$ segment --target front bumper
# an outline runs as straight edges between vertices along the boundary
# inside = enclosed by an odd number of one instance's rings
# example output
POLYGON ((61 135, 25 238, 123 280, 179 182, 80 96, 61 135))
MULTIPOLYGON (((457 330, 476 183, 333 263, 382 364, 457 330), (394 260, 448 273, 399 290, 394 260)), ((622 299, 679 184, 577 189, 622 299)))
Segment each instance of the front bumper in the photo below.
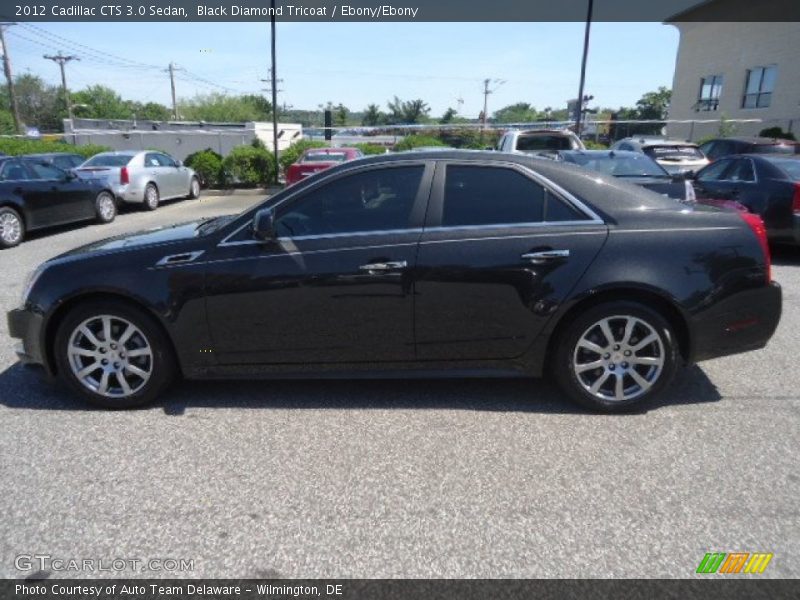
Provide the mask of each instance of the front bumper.
POLYGON ((47 366, 41 342, 43 319, 42 315, 23 308, 11 310, 7 315, 8 327, 10 337, 20 340, 15 347, 15 351, 20 361, 27 364, 39 364, 47 366))
POLYGON ((693 343, 692 362, 700 361, 762 348, 766 345, 774 333, 780 320, 782 308, 782 289, 776 281, 766 286, 739 292, 718 303, 711 309, 700 313, 692 318, 693 343))

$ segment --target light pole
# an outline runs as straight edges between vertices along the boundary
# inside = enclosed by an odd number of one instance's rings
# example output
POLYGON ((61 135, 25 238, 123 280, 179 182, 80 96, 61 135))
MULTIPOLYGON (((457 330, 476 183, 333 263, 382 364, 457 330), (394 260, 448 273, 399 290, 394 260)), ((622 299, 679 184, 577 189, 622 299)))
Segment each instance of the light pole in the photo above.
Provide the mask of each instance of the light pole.
POLYGON ((276 31, 275 0, 271 0, 271 78, 273 129, 274 175, 274 183, 278 185, 278 172, 279 168, 278 151, 278 133, 277 110, 277 84, 276 51, 276 31))
POLYGON ((592 16, 593 12, 593 0, 588 0, 588 8, 586 22, 584 41, 583 53, 578 94, 577 99, 577 111, 575 128, 577 137, 580 137, 581 131, 583 112, 583 102, 585 78, 587 60, 592 16))

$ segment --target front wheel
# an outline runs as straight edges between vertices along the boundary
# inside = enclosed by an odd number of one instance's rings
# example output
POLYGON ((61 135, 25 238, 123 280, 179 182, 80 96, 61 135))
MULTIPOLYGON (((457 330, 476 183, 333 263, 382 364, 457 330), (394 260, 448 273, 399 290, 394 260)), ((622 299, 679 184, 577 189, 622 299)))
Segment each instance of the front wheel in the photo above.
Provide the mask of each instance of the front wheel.
POLYGON ((15 210, 9 207, 0 207, 0 248, 10 248, 16 246, 23 240, 25 233, 24 223, 19 213, 15 210))
POLYGON ((193 177, 191 181, 190 186, 189 199, 196 199, 200 197, 201 191, 201 185, 199 180, 197 177, 193 177))
POLYGON ((117 213, 117 208, 115 198, 108 192, 100 192, 95 200, 95 211, 97 220, 101 223, 105 224, 114 221, 117 213))
POLYGON ((56 362, 59 375, 69 386, 93 404, 106 408, 131 408, 152 402, 168 385, 174 376, 175 362, 169 342, 155 321, 144 312, 120 303, 108 302, 88 302, 73 309, 62 322, 56 334, 55 343, 56 362))
POLYGON ((590 409, 605 412, 620 412, 636 408, 651 400, 667 386, 675 373, 678 361, 678 350, 675 336, 668 322, 658 313, 643 305, 633 302, 610 302, 592 308, 572 321, 560 337, 556 353, 556 378, 563 391, 575 402, 590 409))

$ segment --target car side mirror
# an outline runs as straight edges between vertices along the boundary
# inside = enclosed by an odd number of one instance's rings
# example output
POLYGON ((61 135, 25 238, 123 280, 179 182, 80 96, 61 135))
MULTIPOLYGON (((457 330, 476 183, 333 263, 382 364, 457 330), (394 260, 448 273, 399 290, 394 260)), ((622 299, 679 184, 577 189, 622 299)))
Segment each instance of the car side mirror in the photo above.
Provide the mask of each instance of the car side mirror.
POLYGON ((275 221, 275 214, 273 208, 266 208, 257 211, 254 218, 253 225, 253 236, 257 241, 266 242, 270 242, 276 240, 275 221))
POLYGON ((71 170, 66 170, 68 171, 65 171, 63 176, 63 180, 68 182, 73 180, 77 178, 78 177, 76 173, 75 172, 71 170))
POLYGON ((183 167, 183 162, 181 160, 177 160, 176 163, 176 167, 178 168, 183 167))

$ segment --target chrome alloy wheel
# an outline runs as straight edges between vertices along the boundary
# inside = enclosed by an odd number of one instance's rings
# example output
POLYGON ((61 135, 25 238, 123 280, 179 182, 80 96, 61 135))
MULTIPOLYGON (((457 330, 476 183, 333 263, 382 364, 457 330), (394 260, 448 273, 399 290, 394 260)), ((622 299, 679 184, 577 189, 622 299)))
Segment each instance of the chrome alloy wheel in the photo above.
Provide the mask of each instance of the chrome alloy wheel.
POLYGON ((665 359, 665 350, 660 336, 652 326, 641 319, 626 315, 606 317, 592 325, 581 335, 574 349, 572 365, 575 376, 583 388, 597 398, 613 401, 627 401, 645 394, 656 384, 663 370, 665 359))
POLYGON ((145 199, 146 203, 149 208, 153 209, 157 207, 159 202, 158 192, 154 185, 150 185, 146 187, 145 195, 145 199))
POLYGON ((98 211, 101 217, 105 221, 109 221, 115 216, 115 200, 108 194, 102 194, 97 200, 98 211))
POLYGON ((10 212, 5 212, 0 217, 0 238, 8 245, 15 245, 19 240, 22 233, 22 225, 19 218, 14 214, 10 212))
POLYGON ((98 315, 84 321, 73 330, 67 346, 68 362, 73 374, 80 383, 91 391, 105 397, 114 398, 124 398, 134 394, 147 384, 153 373, 153 353, 150 343, 140 329, 129 321, 120 317, 108 315, 98 315))

